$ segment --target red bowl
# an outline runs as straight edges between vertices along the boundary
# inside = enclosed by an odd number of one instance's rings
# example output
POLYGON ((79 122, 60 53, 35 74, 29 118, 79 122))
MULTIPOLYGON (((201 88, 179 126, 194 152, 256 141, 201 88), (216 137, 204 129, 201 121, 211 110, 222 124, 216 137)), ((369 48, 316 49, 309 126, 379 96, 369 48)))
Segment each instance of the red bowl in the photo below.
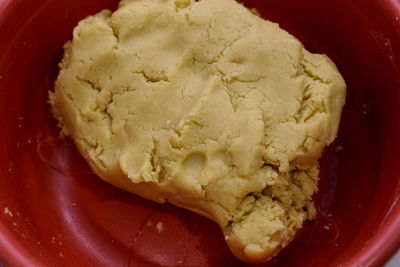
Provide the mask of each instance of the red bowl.
MULTIPOLYGON (((115 9, 117 0, 82 1, 78 0, 2 0, 0 6, 0 121, 5 125, 0 132, 0 262, 8 266, 155 266, 243 266, 230 253, 217 226, 205 218, 169 205, 160 205, 147 201, 106 184, 92 174, 71 142, 61 140, 47 103, 47 91, 52 89, 64 42, 69 39, 73 28, 79 20, 106 7, 115 9)), ((314 223, 307 222, 291 244, 276 259, 263 266, 325 266, 329 265, 356 266, 378 266, 384 263, 400 245, 400 155, 400 70, 400 3, 396 0, 285 0, 247 0, 245 4, 258 9, 262 16, 278 23, 301 40, 312 51, 328 54, 337 64, 348 84, 348 95, 337 142, 327 149, 321 160, 320 190, 316 198, 318 215, 314 223), (336 146, 343 146, 343 152, 336 151, 336 146)))

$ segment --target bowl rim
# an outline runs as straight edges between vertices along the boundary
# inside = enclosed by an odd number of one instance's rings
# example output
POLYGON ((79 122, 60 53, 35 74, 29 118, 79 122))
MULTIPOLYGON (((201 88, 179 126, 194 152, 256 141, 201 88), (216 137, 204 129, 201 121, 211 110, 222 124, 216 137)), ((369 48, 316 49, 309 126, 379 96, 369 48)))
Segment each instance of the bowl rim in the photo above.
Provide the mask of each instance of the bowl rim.
MULTIPOLYGON (((343 266, 381 266, 387 262, 400 248, 400 231, 398 230, 400 227, 400 197, 399 195, 394 198, 386 216, 379 225, 376 231, 353 256, 343 263, 343 266)), ((400 17, 400 0, 378 0, 377 2, 387 16, 388 19, 396 20, 396 23, 400 17)), ((400 78, 400 66, 395 66, 396 75, 400 78)), ((400 27, 394 28, 396 35, 400 35, 400 27)), ((398 193, 400 190, 400 179, 396 185, 398 193)))
MULTIPOLYGON (((0 220, 0 264, 17 264, 23 266, 43 266, 26 248, 19 244, 17 239, 10 233, 5 225, 0 220)), ((18 4, 18 1, 9 0, 5 0, 0 2, 0 27, 7 21, 14 11, 18 4)), ((0 211, 3 212, 3 210, 0 211)))
MULTIPOLYGON (((340 265, 342 266, 381 266, 390 259, 390 258, 400 247, 400 231, 397 230, 400 228, 400 196, 397 196, 390 207, 387 215, 378 227, 376 232, 364 244, 354 255, 345 262, 340 265)), ((10 233, 2 221, 0 221, 0 264, 9 264, 25 266, 43 266, 43 263, 39 261, 35 256, 19 243, 17 238, 10 233)), ((4 0, 0 2, 0 27, 6 22, 21 1, 22 0, 4 0)), ((400 0, 378 0, 380 5, 385 12, 395 18, 400 18, 400 0)), ((397 185, 400 192, 400 181, 397 185)), ((400 36, 400 27, 397 32, 400 36)))

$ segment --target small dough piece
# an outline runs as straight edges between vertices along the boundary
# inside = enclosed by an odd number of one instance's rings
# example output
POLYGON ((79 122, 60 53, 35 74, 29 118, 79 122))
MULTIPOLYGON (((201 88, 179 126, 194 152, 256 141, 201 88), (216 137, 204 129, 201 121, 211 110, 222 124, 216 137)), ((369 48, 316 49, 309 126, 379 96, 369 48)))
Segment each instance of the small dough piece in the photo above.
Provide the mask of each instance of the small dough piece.
POLYGON ((169 202, 206 216, 219 224, 233 253, 242 260, 251 263, 264 262, 274 256, 291 241, 304 221, 316 215, 310 198, 317 189, 318 177, 318 160, 324 148, 335 139, 345 98, 345 82, 328 56, 308 53, 299 41, 275 24, 259 17, 234 0, 123 0, 114 13, 106 10, 82 20, 74 30, 72 42, 67 42, 54 93, 50 93, 50 102, 63 126, 63 132, 72 138, 94 172, 105 181, 143 197, 160 203, 169 202))

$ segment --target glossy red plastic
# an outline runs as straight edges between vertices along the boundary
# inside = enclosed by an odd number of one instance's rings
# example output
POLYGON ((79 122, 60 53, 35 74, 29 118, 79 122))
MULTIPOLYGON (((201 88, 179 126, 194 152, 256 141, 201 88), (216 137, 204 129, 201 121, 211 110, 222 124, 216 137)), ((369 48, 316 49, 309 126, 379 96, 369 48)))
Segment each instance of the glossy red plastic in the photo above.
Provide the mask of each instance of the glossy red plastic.
MULTIPOLYGON (((116 9, 117 1, 111 0, 82 1, 78 0, 1 0, 0 8, 0 121, 3 125, 0 134, 0 262, 6 266, 242 266, 246 265, 234 258, 225 244, 219 228, 212 222, 197 215, 169 205, 160 205, 147 201, 106 184, 91 174, 87 166, 71 142, 61 140, 47 103, 47 91, 52 89, 64 42, 70 38, 72 29, 79 20, 104 8, 116 9)), ((250 7, 256 7, 264 17, 276 22, 300 39, 312 51, 328 54, 337 64, 348 84, 347 100, 337 142, 327 149, 321 161, 320 190, 315 199, 319 215, 314 222, 307 222, 291 244, 276 258, 264 266, 381 266, 400 245, 400 107, 400 2, 395 0, 249 0, 243 2, 250 7)))

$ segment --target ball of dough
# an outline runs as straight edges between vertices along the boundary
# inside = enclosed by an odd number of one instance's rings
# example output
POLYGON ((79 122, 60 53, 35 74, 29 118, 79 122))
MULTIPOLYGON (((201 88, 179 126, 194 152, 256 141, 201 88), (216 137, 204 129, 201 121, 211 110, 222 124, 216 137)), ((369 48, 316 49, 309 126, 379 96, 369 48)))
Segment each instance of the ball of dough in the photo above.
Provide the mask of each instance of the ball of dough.
POLYGON ((71 137, 95 174, 107 182, 148 199, 162 203, 166 201, 206 216, 219 224, 232 251, 238 258, 250 263, 264 262, 275 255, 292 240, 306 218, 311 219, 316 215, 311 200, 318 183, 318 160, 325 146, 333 141, 337 133, 341 112, 345 99, 345 82, 329 57, 308 52, 299 41, 275 24, 259 17, 234 0, 124 0, 114 13, 106 10, 82 20, 74 30, 72 42, 67 42, 54 93, 50 93, 50 102, 63 126, 63 132, 71 137))

